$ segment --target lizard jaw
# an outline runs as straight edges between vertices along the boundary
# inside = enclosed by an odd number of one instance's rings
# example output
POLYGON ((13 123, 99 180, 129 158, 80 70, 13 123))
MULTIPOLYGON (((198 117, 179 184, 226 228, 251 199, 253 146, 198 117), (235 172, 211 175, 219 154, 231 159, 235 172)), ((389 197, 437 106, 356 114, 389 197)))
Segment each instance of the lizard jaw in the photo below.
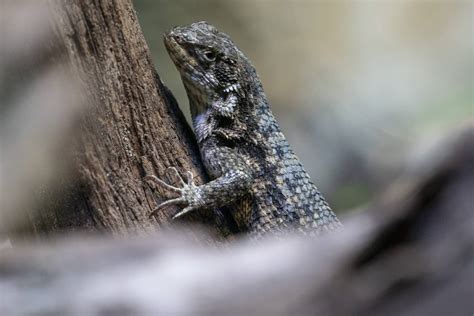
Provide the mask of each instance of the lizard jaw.
POLYGON ((184 48, 179 44, 172 31, 168 33, 165 33, 163 37, 164 39, 164 43, 170 57, 176 66, 179 67, 187 66, 189 69, 186 71, 194 70, 194 68, 198 66, 197 62, 192 58, 184 48))
POLYGON ((216 79, 210 76, 204 71, 196 60, 185 48, 180 41, 181 35, 176 35, 173 30, 164 34, 164 43, 170 57, 183 78, 187 79, 191 84, 196 86, 197 89, 206 90, 210 87, 215 87, 219 85, 216 79))

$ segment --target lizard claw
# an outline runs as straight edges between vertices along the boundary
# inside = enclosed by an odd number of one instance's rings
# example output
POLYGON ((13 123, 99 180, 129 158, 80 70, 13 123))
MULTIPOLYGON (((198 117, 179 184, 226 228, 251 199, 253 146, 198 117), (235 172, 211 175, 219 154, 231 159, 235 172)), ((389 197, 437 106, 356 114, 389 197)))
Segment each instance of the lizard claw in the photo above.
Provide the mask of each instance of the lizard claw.
POLYGON ((165 182, 157 177, 153 175, 147 175, 143 178, 147 181, 150 181, 163 187, 171 191, 179 193, 181 196, 177 198, 167 200, 163 202, 157 206, 153 209, 149 216, 152 216, 158 211, 162 208, 169 205, 182 204, 188 203, 188 206, 173 216, 173 220, 197 208, 197 206, 191 203, 189 199, 189 193, 193 191, 196 187, 193 182, 194 178, 193 174, 189 171, 186 172, 186 182, 175 167, 170 167, 166 170, 172 170, 181 183, 182 187, 176 187, 169 184, 165 182))
MULTIPOLYGON (((186 184, 186 183, 175 167, 168 167, 166 171, 171 170, 175 173, 175 175, 179 180, 184 187, 186 184)), ((190 172, 189 170, 188 172, 190 172)))
POLYGON ((155 183, 172 191, 177 192, 181 192, 181 189, 177 187, 170 185, 157 177, 153 175, 148 175, 143 179, 151 181, 155 183))
POLYGON ((172 219, 174 220, 178 218, 187 213, 196 209, 197 208, 193 206, 189 206, 185 208, 173 216, 172 219))
MULTIPOLYGON (((162 208, 168 205, 179 204, 184 203, 187 201, 183 198, 181 197, 179 198, 171 199, 163 202, 154 208, 150 214, 149 213, 149 217, 153 216, 154 214, 162 208)), ((176 215, 172 218, 174 219, 176 215)))

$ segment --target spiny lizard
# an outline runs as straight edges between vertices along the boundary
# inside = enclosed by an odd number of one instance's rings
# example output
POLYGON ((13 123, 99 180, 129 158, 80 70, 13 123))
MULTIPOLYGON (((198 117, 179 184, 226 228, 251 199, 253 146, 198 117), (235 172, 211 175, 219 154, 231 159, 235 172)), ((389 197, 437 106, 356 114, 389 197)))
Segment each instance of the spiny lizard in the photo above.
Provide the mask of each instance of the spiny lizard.
POLYGON ((186 181, 180 178, 182 187, 175 187, 153 176, 147 178, 179 194, 178 198, 166 201, 158 206, 155 211, 166 205, 181 204, 186 207, 174 217, 202 208, 223 208, 238 231, 259 235, 269 232, 279 233, 291 229, 296 229, 306 234, 316 234, 342 226, 338 219, 313 183, 282 133, 271 111, 258 76, 252 64, 227 35, 206 22, 198 22, 187 26, 176 27, 164 35, 164 43, 182 78, 189 100, 194 128, 203 162, 212 181, 200 186, 194 185, 192 174, 188 171, 186 181))

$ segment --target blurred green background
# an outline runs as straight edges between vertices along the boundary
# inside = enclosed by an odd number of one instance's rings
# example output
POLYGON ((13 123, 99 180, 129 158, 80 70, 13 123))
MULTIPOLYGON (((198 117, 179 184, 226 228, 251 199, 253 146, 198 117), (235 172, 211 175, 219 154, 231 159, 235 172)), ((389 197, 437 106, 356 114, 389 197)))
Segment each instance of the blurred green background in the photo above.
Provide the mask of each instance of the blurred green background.
POLYGON ((189 117, 187 98, 179 76, 165 50, 162 41, 162 32, 174 26, 205 20, 231 36, 257 69, 274 112, 287 138, 318 186, 336 211, 352 209, 365 203, 395 180, 414 161, 422 159, 426 148, 450 131, 473 119, 473 1, 335 1, 227 0, 217 1, 165 0, 157 1, 135 0, 134 5, 161 79, 172 90, 184 112, 189 117))

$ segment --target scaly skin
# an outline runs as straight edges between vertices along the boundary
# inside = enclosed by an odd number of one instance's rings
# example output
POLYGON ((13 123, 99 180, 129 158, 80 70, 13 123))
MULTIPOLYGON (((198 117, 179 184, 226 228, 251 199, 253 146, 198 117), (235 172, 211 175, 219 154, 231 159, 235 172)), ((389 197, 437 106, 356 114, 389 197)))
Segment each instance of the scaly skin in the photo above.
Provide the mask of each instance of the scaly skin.
POLYGON ((189 98, 194 128, 203 161, 212 181, 197 187, 192 182, 192 175, 188 174, 187 181, 182 180, 182 187, 174 187, 153 176, 150 179, 178 193, 180 197, 162 203, 157 209, 170 204, 182 204, 186 207, 174 217, 201 208, 224 208, 231 213, 232 224, 240 231, 259 236, 269 232, 277 233, 293 229, 312 235, 331 230, 342 225, 314 184, 284 137, 271 111, 258 76, 253 66, 227 35, 205 22, 198 22, 187 26, 176 27, 164 36, 164 42, 170 56, 180 73, 189 98))

